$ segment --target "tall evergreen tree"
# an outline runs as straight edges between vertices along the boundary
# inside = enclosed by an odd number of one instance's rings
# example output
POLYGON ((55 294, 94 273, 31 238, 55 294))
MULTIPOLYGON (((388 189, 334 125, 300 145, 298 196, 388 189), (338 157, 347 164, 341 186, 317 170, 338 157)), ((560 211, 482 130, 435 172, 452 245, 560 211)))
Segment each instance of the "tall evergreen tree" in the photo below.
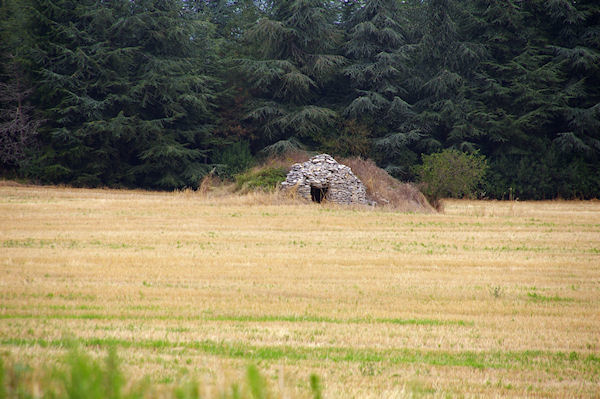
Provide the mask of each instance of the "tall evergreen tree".
POLYGON ((530 198, 541 198, 589 192, 589 186, 597 184, 581 177, 591 175, 583 158, 593 156, 594 137, 584 132, 597 132, 593 98, 597 92, 597 74, 594 50, 582 48, 580 38, 584 37, 586 13, 577 9, 573 2, 560 0, 551 2, 530 2, 508 1, 501 5, 491 1, 476 1, 472 3, 474 13, 479 19, 476 30, 470 33, 474 37, 479 37, 488 49, 488 53, 480 71, 478 85, 469 95, 476 101, 469 113, 473 124, 486 133, 479 143, 492 160, 489 189, 492 195, 501 196, 511 187, 520 195, 530 198))
POLYGON ((244 59, 241 65, 257 101, 250 107, 248 117, 263 137, 265 145, 280 140, 299 139, 307 141, 318 141, 323 128, 335 121, 337 114, 324 103, 324 86, 344 61, 343 57, 335 54, 338 35, 333 24, 334 13, 329 2, 317 0, 283 0, 274 3, 268 18, 263 18, 247 33, 247 40, 256 56, 244 59))
POLYGON ((589 1, 582 1, 555 0, 543 5, 551 23, 540 24, 540 28, 544 29, 544 36, 548 37, 553 54, 552 63, 557 66, 561 100, 559 104, 561 120, 556 129, 556 137, 552 137, 559 150, 564 153, 599 159, 600 151, 600 3, 589 1))
POLYGON ((379 152, 378 161, 387 165, 390 171, 405 176, 409 175, 409 166, 416 161, 415 154, 405 146, 419 136, 412 134, 410 120, 413 115, 412 107, 406 100, 408 93, 406 87, 411 46, 408 42, 405 25, 408 25, 400 7, 406 5, 394 0, 377 0, 366 2, 357 7, 355 2, 350 4, 347 41, 344 49, 351 64, 344 69, 354 91, 349 103, 344 112, 345 116, 363 122, 373 130, 372 135, 378 138, 376 142, 379 152))
POLYGON ((221 90, 218 94, 217 101, 217 120, 213 131, 213 135, 222 139, 222 145, 218 146, 210 160, 222 163, 224 154, 240 147, 238 143, 242 141, 246 142, 256 138, 253 131, 243 122, 246 106, 250 96, 244 84, 245 78, 235 68, 237 59, 249 56, 247 47, 243 39, 245 32, 258 21, 264 12, 258 1, 252 0, 190 0, 186 2, 188 9, 201 15, 212 22, 216 28, 216 37, 219 43, 218 52, 220 60, 220 68, 215 71, 222 82, 221 90))
POLYGON ((518 113, 527 109, 524 103, 517 100, 538 97, 534 88, 527 85, 530 81, 525 64, 530 63, 529 57, 524 57, 528 44, 528 30, 526 14, 522 9, 519 1, 510 0, 503 3, 487 0, 476 0, 469 5, 474 17, 473 23, 466 27, 469 35, 486 47, 486 53, 475 76, 476 80, 470 87, 469 96, 474 100, 473 105, 469 110, 470 119, 476 128, 486 133, 478 140, 485 152, 492 155, 496 152, 509 152, 513 149, 524 145, 527 140, 526 131, 517 123, 518 113))
POLYGON ((401 109, 406 109, 408 105, 401 97, 407 95, 402 85, 402 79, 406 73, 403 69, 406 59, 405 40, 400 22, 399 3, 394 0, 375 0, 368 2, 354 12, 349 23, 350 28, 345 47, 345 53, 351 64, 345 68, 345 72, 349 78, 352 86, 356 91, 353 99, 343 113, 355 119, 370 118, 379 118, 387 116, 386 120, 395 119, 402 116, 401 109))
POLYGON ((215 77, 217 65, 213 37, 213 26, 202 19, 200 15, 185 11, 181 0, 160 1, 156 0, 136 1, 133 7, 133 19, 125 36, 128 40, 120 45, 125 48, 137 46, 142 47, 135 54, 134 64, 139 66, 131 78, 134 84, 131 92, 134 109, 131 115, 137 116, 138 142, 141 150, 137 155, 142 164, 132 169, 140 185, 162 188, 171 188, 197 185, 200 179, 209 169, 206 160, 214 143, 211 133, 214 116, 215 90, 218 84, 215 77))
POLYGON ((37 66, 39 104, 45 109, 49 123, 44 136, 45 148, 38 161, 38 169, 32 171, 43 179, 84 185, 121 184, 161 188, 172 188, 196 184, 208 167, 202 163, 208 149, 208 129, 212 116, 211 106, 214 82, 208 75, 211 61, 210 30, 193 15, 183 13, 183 2, 176 0, 161 1, 145 0, 133 2, 122 0, 109 2, 58 0, 34 0, 34 23, 37 40, 31 55, 37 66))
POLYGON ((414 119, 416 127, 414 133, 420 136, 416 148, 428 152, 439 150, 446 147, 453 147, 463 150, 472 150, 476 148, 475 142, 482 132, 474 128, 467 118, 467 113, 471 105, 466 92, 481 59, 483 49, 478 44, 468 40, 464 35, 461 26, 468 24, 468 14, 461 13, 461 4, 452 0, 430 0, 424 4, 424 13, 423 34, 417 46, 412 73, 413 78, 409 85, 415 89, 415 99, 413 107, 417 115, 414 119))

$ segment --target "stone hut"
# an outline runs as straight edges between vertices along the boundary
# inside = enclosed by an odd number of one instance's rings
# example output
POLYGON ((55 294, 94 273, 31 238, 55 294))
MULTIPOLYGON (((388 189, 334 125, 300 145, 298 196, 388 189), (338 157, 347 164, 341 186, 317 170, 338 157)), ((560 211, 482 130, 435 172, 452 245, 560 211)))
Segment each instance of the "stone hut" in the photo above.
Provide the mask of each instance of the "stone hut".
POLYGON ((294 164, 289 172, 285 181, 281 183, 282 189, 288 189, 295 188, 299 196, 319 203, 324 200, 335 203, 344 204, 370 204, 366 197, 366 189, 363 183, 354 175, 349 167, 338 163, 329 155, 325 154, 321 154, 310 158, 308 162, 294 164))

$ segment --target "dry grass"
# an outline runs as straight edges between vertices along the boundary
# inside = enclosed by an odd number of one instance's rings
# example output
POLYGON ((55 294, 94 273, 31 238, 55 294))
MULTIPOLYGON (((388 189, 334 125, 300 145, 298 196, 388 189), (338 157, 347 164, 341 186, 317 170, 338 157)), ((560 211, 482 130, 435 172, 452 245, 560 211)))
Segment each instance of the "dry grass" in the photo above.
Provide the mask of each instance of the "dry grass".
POLYGON ((273 194, 230 195, 187 191, 173 193, 28 187, 0 184, 0 354, 38 366, 58 359, 68 338, 96 352, 116 344, 128 373, 138 379, 147 374, 154 381, 167 384, 190 372, 209 385, 242 373, 248 363, 256 363, 283 393, 306 395, 308 375, 314 372, 322 376, 326 398, 444 396, 597 397, 600 372, 600 202, 501 202, 447 201, 445 214, 411 214, 308 204, 291 204, 273 194))
POLYGON ((371 160, 367 160, 357 157, 353 157, 340 160, 341 163, 350 167, 354 173, 365 185, 367 189, 367 196, 379 205, 403 212, 423 212, 430 213, 434 211, 423 194, 413 184, 401 182, 391 176, 384 170, 380 168, 371 160))

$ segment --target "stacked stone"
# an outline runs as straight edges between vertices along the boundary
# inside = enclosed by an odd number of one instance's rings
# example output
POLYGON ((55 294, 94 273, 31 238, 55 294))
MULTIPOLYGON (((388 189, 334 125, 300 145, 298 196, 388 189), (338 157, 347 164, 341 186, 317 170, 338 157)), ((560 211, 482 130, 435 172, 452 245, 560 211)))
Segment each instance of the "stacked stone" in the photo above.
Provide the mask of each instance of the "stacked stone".
POLYGON ((313 157, 307 162, 294 164, 288 174, 286 179, 281 185, 283 189, 289 189, 293 187, 297 190, 298 195, 308 200, 311 200, 311 187, 322 189, 327 189, 325 196, 326 201, 343 204, 368 204, 366 197, 366 189, 363 183, 354 175, 349 167, 338 163, 329 154, 321 154, 313 157))

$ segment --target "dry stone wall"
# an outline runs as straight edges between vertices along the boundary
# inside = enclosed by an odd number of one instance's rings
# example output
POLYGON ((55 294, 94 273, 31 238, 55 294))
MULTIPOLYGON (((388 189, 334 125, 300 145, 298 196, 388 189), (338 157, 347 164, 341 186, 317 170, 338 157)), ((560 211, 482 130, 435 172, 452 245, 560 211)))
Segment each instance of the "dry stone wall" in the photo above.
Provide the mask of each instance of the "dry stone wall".
POLYGON ((366 197, 366 189, 363 183, 354 175, 349 167, 338 163, 334 158, 327 154, 321 154, 313 157, 307 162, 294 164, 288 174, 286 179, 281 185, 283 189, 296 189, 298 195, 308 200, 314 199, 311 193, 311 188, 314 194, 315 189, 319 189, 323 194, 325 200, 336 203, 345 204, 371 204, 366 197))

